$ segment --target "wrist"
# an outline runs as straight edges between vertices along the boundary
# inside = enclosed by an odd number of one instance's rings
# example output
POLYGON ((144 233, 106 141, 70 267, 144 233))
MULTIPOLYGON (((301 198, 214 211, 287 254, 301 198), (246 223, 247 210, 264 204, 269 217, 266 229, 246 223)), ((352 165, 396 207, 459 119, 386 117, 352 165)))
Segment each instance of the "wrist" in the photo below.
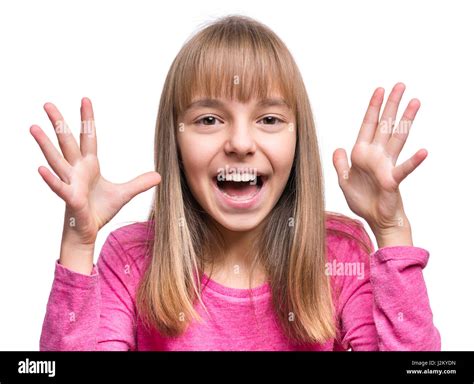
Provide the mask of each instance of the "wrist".
POLYGON ((70 270, 79 273, 86 275, 90 275, 92 271, 93 267, 94 254, 95 244, 85 244, 63 236, 63 239, 61 243, 59 263, 70 270))
POLYGON ((96 239, 97 236, 88 236, 85 238, 78 233, 75 229, 71 229, 66 227, 64 227, 62 235, 62 244, 66 244, 72 247, 76 247, 79 249, 85 249, 85 250, 89 249, 94 248, 96 239))
POLYGON ((369 225, 371 228, 375 236, 377 242, 378 248, 386 247, 391 246, 413 246, 412 234, 411 229, 410 223, 406 217, 401 217, 395 220, 396 225, 389 226, 385 226, 369 225))

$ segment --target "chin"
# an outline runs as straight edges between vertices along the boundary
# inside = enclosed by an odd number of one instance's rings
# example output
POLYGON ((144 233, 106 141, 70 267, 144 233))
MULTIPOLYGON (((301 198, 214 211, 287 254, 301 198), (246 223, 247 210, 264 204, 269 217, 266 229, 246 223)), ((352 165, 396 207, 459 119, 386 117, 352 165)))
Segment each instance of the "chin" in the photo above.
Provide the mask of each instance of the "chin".
POLYGON ((241 215, 219 215, 219 217, 211 216, 218 224, 230 231, 237 232, 245 232, 258 229, 258 227, 263 221, 265 217, 258 217, 261 215, 250 214, 246 215, 239 214, 241 215))

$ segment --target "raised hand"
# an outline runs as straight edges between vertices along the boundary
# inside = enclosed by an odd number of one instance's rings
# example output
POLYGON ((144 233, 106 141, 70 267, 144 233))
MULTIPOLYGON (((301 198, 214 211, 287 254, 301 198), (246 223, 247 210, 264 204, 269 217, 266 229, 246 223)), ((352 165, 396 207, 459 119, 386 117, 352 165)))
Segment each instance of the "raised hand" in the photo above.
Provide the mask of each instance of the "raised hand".
POLYGON ((55 129, 62 155, 39 126, 35 125, 31 126, 30 131, 40 147, 45 157, 55 174, 45 167, 41 166, 38 171, 46 183, 66 204, 63 242, 67 241, 80 247, 94 244, 99 230, 118 213, 121 208, 136 195, 160 183, 161 177, 157 172, 148 172, 126 183, 118 184, 107 181, 101 174, 97 154, 97 143, 93 110, 91 102, 88 98, 82 98, 81 103, 81 120, 80 147, 68 128, 60 112, 52 103, 45 103, 44 108, 55 129))
MULTIPOLYGON (((391 91, 379 122, 380 111, 384 98, 384 88, 378 88, 374 91, 367 110, 356 142, 351 153, 351 167, 344 149, 338 148, 333 155, 333 162, 338 176, 339 184, 350 208, 353 212, 366 220, 374 232, 378 240, 396 233, 404 233, 404 238, 402 242, 411 242, 409 223, 403 208, 403 204, 399 188, 400 183, 421 164, 427 156, 427 151, 423 149, 418 150, 413 156, 401 164, 396 165, 400 153, 407 139, 412 124, 420 105, 419 99, 412 99, 405 110, 399 124, 395 126, 397 111, 406 86, 402 83, 397 83, 391 91)), ((379 243, 394 245, 392 239, 388 242, 379 241, 379 243)))

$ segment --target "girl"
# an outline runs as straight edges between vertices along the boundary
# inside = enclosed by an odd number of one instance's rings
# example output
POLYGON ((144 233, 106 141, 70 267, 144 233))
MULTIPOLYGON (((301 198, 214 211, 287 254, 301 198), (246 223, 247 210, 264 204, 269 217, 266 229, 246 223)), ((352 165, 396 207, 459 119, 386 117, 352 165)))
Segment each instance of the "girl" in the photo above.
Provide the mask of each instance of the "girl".
POLYGON ((54 104, 46 103, 44 109, 56 130, 62 156, 38 126, 31 126, 31 132, 57 177, 43 166, 38 171, 49 187, 66 202, 63 238, 40 340, 40 350, 440 350, 440 336, 433 322, 422 271, 430 254, 424 249, 413 246, 410 225, 403 208, 398 184, 424 160, 428 152, 421 150, 403 164, 396 165, 397 158, 407 138, 409 128, 421 103, 411 99, 397 127, 393 125, 405 86, 400 82, 392 89, 379 121, 385 91, 379 87, 373 94, 351 156, 351 167, 344 150, 335 150, 333 159, 340 185, 351 210, 367 221, 379 245, 375 252, 361 222, 324 211, 322 172, 310 103, 299 70, 284 43, 267 27, 248 17, 228 16, 208 25, 186 43, 176 57, 167 76, 160 102, 155 133, 155 172, 149 172, 125 184, 113 184, 102 177, 98 164, 93 110, 90 100, 83 97, 81 108, 82 125, 79 147, 54 104), (94 266, 92 259, 97 233, 132 197, 157 185, 154 206, 146 222, 128 225, 110 233, 94 266))

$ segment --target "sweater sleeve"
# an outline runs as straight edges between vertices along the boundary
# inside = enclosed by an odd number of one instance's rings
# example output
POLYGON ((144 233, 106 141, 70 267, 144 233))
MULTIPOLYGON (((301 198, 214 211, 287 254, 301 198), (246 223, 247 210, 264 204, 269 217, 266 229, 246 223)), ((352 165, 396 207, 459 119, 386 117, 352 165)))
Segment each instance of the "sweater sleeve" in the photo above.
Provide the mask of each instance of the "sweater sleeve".
POLYGON ((380 249, 371 257, 371 279, 374 295, 374 318, 379 338, 377 347, 381 350, 434 350, 439 351, 441 347, 441 340, 439 332, 433 323, 433 317, 430 306, 427 291, 422 272, 428 261, 429 255, 428 251, 422 248, 411 246, 393 246, 380 249))
POLYGON ((372 350, 412 351, 417 350, 441 350, 440 334, 434 325, 426 287, 421 270, 427 265, 429 254, 425 249, 412 246, 383 247, 370 254, 362 251, 360 247, 352 245, 345 249, 342 266, 347 271, 363 271, 358 274, 344 273, 338 303, 338 313, 341 331, 340 336, 341 344, 344 349, 351 349, 355 351, 372 350))
POLYGON ((97 263, 90 276, 71 271, 56 261, 54 278, 47 306, 40 339, 40 351, 87 350, 136 350, 135 330, 136 324, 136 313, 133 290, 130 281, 130 272, 128 256, 112 233, 107 238, 101 250, 97 263))

